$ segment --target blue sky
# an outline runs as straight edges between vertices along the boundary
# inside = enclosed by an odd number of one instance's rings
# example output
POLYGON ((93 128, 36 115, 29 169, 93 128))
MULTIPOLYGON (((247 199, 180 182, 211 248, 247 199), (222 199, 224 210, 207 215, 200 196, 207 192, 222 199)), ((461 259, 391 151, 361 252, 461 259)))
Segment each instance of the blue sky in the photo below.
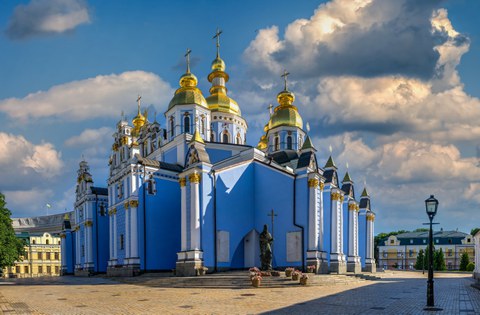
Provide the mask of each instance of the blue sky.
POLYGON ((256 145, 268 118, 267 105, 273 103, 282 83, 280 75, 285 67, 290 73, 291 87, 297 97, 296 103, 304 119, 311 127, 310 133, 317 148, 319 161, 326 163, 331 145, 333 156, 343 177, 347 162, 358 193, 366 182, 377 214, 377 231, 417 228, 426 220, 423 201, 433 192, 440 201, 438 220, 444 228, 468 231, 479 224, 480 187, 479 150, 480 89, 477 76, 480 65, 480 31, 476 14, 480 9, 480 2, 471 0, 429 1, 400 0, 262 1, 113 1, 52 0, 0 1, 0 170, 3 174, 0 186, 15 217, 46 214, 46 202, 52 205, 51 213, 72 209, 76 170, 82 155, 89 161, 96 185, 106 186, 107 165, 113 129, 123 110, 130 119, 135 111, 137 93, 142 95, 145 106, 158 113, 158 120, 163 124, 163 114, 184 69, 184 51, 192 48, 192 70, 199 79, 199 87, 208 95, 207 77, 215 53, 215 43, 212 38, 217 27, 222 28, 221 53, 231 78, 228 86, 230 95, 237 100, 249 125, 248 144, 256 145))

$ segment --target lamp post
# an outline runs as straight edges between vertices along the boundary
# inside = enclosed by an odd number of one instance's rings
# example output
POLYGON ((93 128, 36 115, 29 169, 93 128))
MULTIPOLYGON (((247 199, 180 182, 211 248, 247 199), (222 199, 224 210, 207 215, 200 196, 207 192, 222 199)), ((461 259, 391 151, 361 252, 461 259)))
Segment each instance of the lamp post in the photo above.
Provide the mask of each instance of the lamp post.
POLYGON ((429 238, 429 246, 428 269, 427 294, 427 308, 434 308, 434 292, 433 269, 433 240, 432 223, 433 219, 436 214, 438 207, 439 203, 437 199, 436 200, 432 194, 425 202, 426 207, 426 211, 430 221, 429 238))

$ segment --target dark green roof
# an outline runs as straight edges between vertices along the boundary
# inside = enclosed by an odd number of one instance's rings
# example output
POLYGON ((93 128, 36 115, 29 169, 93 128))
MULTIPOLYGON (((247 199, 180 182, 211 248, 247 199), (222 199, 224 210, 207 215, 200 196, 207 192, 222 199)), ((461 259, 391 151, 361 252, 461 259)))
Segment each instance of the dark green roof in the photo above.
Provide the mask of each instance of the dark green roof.
POLYGON ((337 168, 334 162, 332 157, 330 156, 326 163, 325 168, 337 168))

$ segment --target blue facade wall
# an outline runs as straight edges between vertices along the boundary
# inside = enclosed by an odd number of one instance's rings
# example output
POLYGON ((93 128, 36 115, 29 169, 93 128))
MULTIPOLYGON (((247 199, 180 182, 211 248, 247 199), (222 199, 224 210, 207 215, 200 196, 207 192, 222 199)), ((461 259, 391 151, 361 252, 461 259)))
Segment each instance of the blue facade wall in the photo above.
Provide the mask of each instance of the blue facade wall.
POLYGON ((228 150, 210 149, 206 149, 207 153, 209 154, 210 162, 213 164, 228 158, 232 156, 232 151, 228 150))
POLYGON ((138 218, 138 230, 139 252, 141 265, 140 268, 147 271, 152 270, 170 270, 175 268, 176 254, 180 251, 181 233, 180 227, 181 211, 180 199, 181 200, 179 183, 175 180, 160 178, 156 178, 156 193, 153 195, 148 194, 143 184, 139 190, 139 205, 137 210, 138 218))
POLYGON ((125 227, 126 222, 125 217, 125 211, 122 204, 117 206, 116 218, 116 222, 117 228, 116 232, 117 244, 117 263, 118 265, 122 265, 124 264, 125 254, 126 234, 125 227), (123 235, 124 239, 124 245, 122 249, 121 245, 121 235, 123 235))
POLYGON ((163 156, 164 161, 170 163, 176 164, 177 162, 177 147, 175 147, 165 152, 163 156))
POLYGON ((99 209, 98 202, 95 202, 93 212, 94 210, 94 222, 92 231, 93 233, 93 256, 94 268, 95 272, 106 272, 109 258, 109 220, 108 215, 105 210, 102 216, 99 209))

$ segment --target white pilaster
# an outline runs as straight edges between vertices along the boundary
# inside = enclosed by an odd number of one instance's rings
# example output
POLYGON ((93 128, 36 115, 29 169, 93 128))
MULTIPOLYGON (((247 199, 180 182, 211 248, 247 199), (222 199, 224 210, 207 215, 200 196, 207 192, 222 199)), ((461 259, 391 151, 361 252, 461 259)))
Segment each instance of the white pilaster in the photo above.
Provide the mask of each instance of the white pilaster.
POLYGON ((111 212, 109 210, 109 260, 112 260, 113 258, 113 238, 114 240, 113 233, 113 216, 111 212))
POLYGON ((319 210, 317 206, 318 190, 319 180, 313 178, 308 180, 309 194, 309 210, 308 225, 309 229, 308 240, 308 251, 318 251, 318 240, 319 230, 318 222, 319 210))
POLYGON ((355 222, 356 208, 356 204, 352 203, 348 204, 348 225, 349 231, 348 236, 349 234, 348 247, 348 256, 352 257, 355 256, 355 222))
POLYGON ((200 237, 200 208, 199 191, 199 187, 200 179, 201 175, 197 173, 194 173, 189 176, 191 197, 191 208, 190 206, 191 216, 190 228, 191 234, 191 240, 190 249, 195 250, 201 250, 200 237))
POLYGON ((125 236, 124 240, 125 252, 125 257, 127 260, 131 257, 130 246, 130 212, 128 209, 128 202, 125 202, 124 204, 125 218, 125 236))
POLYGON ((113 241, 113 259, 116 260, 118 256, 117 255, 117 239, 118 241, 117 232, 117 217, 116 210, 114 207, 113 212, 113 237, 112 235, 113 241))
POLYGON ((181 190, 181 251, 186 251, 187 249, 187 201, 186 190, 186 178, 180 178, 179 182, 181 190))

